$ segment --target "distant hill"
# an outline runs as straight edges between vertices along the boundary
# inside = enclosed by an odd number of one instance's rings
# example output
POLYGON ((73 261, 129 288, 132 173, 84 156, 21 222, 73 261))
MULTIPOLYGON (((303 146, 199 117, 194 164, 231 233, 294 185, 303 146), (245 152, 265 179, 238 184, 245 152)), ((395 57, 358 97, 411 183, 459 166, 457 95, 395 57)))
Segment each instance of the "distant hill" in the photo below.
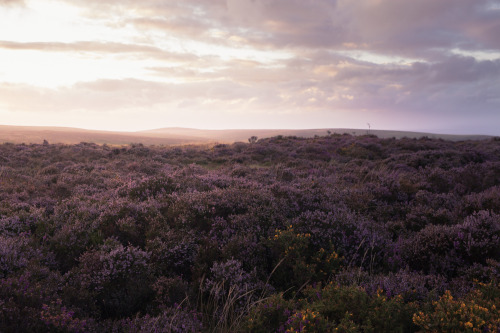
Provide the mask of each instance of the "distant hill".
POLYGON ((217 140, 224 142, 246 141, 251 136, 256 136, 260 138, 270 137, 279 135, 304 137, 325 136, 329 132, 333 134, 348 134, 357 136, 362 135, 372 134, 382 138, 389 138, 393 137, 398 138, 408 137, 409 138, 419 138, 423 137, 438 138, 454 141, 469 140, 479 140, 491 138, 493 136, 483 135, 457 135, 402 131, 382 130, 350 129, 340 128, 308 129, 252 129, 206 130, 183 128, 177 128, 166 128, 135 132, 143 135, 159 137, 175 137, 176 135, 184 137, 189 137, 203 139, 210 141, 217 140))
POLYGON ((0 142, 25 143, 42 143, 44 139, 51 143, 76 144, 82 142, 90 142, 99 144, 122 145, 133 143, 142 143, 146 145, 173 145, 184 144, 192 142, 194 138, 183 138, 179 136, 160 137, 144 135, 136 132, 119 132, 90 130, 62 127, 35 127, 13 126, 0 126, 0 142))
POLYGON ((412 138, 428 137, 455 141, 466 140, 478 140, 491 138, 491 136, 483 135, 454 135, 398 131, 378 130, 344 129, 336 128, 293 130, 295 129, 240 129, 218 130, 208 130, 173 127, 133 132, 124 132, 102 131, 63 127, 48 127, 12 126, 0 125, 0 142, 23 143, 43 143, 44 139, 51 143, 76 144, 82 142, 91 142, 99 144, 122 145, 133 143, 141 143, 145 145, 170 145, 220 143, 230 143, 240 141, 247 142, 248 138, 252 136, 263 138, 281 135, 287 136, 310 137, 327 135, 329 133, 359 135, 373 134, 381 138, 388 138, 392 137, 399 138, 405 137, 412 138))

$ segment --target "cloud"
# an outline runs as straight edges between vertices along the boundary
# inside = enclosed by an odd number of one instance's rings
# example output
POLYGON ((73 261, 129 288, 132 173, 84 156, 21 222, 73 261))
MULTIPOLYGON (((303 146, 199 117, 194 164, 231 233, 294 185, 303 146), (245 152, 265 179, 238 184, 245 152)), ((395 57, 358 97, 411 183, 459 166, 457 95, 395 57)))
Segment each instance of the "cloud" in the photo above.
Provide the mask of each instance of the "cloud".
POLYGON ((251 44, 269 47, 304 45, 316 46, 333 45, 343 41, 342 17, 335 15, 336 0, 310 1, 288 0, 277 0, 273 1, 257 0, 249 1, 243 0, 211 1, 187 0, 182 2, 148 1, 135 2, 101 1, 92 1, 79 2, 88 9, 88 14, 106 20, 106 16, 100 15, 104 12, 113 11, 122 18, 120 22, 124 25, 132 23, 141 29, 152 29, 168 32, 174 32, 180 36, 196 37, 202 39, 212 38, 219 42, 228 41, 227 36, 234 41, 239 38, 251 44), (219 32, 219 38, 214 36, 214 32, 219 32))
POLYGON ((146 75, 122 79, 106 78, 55 89, 44 89, 26 85, 0 85, 2 104, 9 109, 53 110, 60 113, 70 110, 91 110, 106 113, 122 110, 165 110, 207 115, 217 110, 226 110, 226 114, 295 112, 305 114, 332 114, 343 112, 359 115, 360 119, 368 114, 409 116, 466 118, 475 117, 499 121, 500 61, 500 5, 498 0, 426 0, 412 1, 390 0, 196 0, 174 1, 152 0, 66 0, 68 4, 80 6, 86 16, 85 21, 115 31, 133 31, 132 35, 117 39, 65 42, 36 42, 0 41, 0 49, 15 51, 25 50, 69 54, 83 54, 92 57, 120 55, 120 60, 146 60, 140 64, 146 75))
POLYGON ((418 62, 411 65, 379 65, 354 61, 346 62, 332 78, 320 81, 321 90, 330 90, 339 92, 337 98, 332 98, 332 104, 346 108, 359 109, 390 109, 397 113, 419 112, 423 114, 465 113, 480 112, 491 112, 500 108, 500 103, 495 97, 495 91, 500 88, 500 60, 494 61, 478 61, 469 57, 451 56, 437 63, 430 64, 418 62), (341 99, 342 95, 352 96, 352 99, 341 99))
POLYGON ((147 108, 165 104, 175 108, 188 104, 204 112, 210 109, 207 105, 211 103, 230 110, 234 107, 234 103, 249 105, 258 110, 325 110, 355 110, 359 109, 390 110, 401 113, 419 112, 425 114, 453 112, 451 113, 491 112, 499 109, 500 101, 497 96, 500 86, 500 61, 478 61, 473 58, 454 56, 436 64, 416 63, 409 65, 380 65, 333 55, 329 59, 323 54, 318 54, 315 60, 299 62, 290 59, 282 68, 267 69, 258 63, 229 63, 227 67, 205 73, 177 67, 159 67, 150 69, 159 75, 171 78, 179 78, 181 83, 165 83, 133 79, 113 80, 100 80, 89 82, 82 82, 66 88, 42 90, 38 88, 12 85, 2 87, 2 101, 25 109, 64 110, 83 108, 105 111, 135 107, 147 108))
POLYGON ((344 7, 352 19, 351 26, 357 32, 360 41, 368 44, 370 48, 382 51, 397 52, 398 48, 405 52, 416 54, 422 53, 433 48, 447 49, 456 47, 473 49, 492 48, 497 48, 499 43, 491 43, 491 37, 479 38, 488 27, 497 26, 500 18, 500 11, 490 8, 495 1, 483 0, 474 1, 464 0, 447 0, 437 1, 427 0, 408 2, 393 0, 374 1, 368 0, 351 2, 344 7))
POLYGON ((240 40, 249 46, 269 48, 317 48, 343 49, 348 45, 390 54, 417 55, 429 52, 436 48, 498 49, 500 45, 496 34, 500 23, 500 11, 496 0, 443 0, 439 1, 425 0, 408 2, 396 0, 362 0, 353 2, 348 0, 318 0, 314 1, 292 0, 255 0, 251 1, 243 0, 209 1, 187 0, 180 3, 160 1, 123 2, 111 0, 105 1, 90 0, 81 3, 95 15, 101 15, 103 8, 119 13, 123 24, 134 24, 140 29, 152 29, 189 37, 222 42, 240 40))
POLYGON ((161 52, 159 48, 143 45, 126 44, 109 42, 94 42, 90 41, 84 42, 67 43, 55 42, 24 42, 4 41, 0 41, 0 48, 16 50, 29 50, 48 51, 65 52, 69 51, 80 52, 108 52, 112 53, 131 52, 161 52))
POLYGON ((135 79, 111 80, 102 79, 97 81, 87 82, 81 82, 71 86, 57 89, 43 88, 22 84, 0 84, 0 95, 1 101, 0 106, 12 110, 35 110, 41 112, 47 111, 56 112, 65 112, 73 110, 97 110, 103 112, 111 112, 116 110, 142 107, 144 109, 163 104, 179 104, 189 101, 196 101, 201 105, 207 99, 214 101, 229 102, 236 100, 248 99, 252 97, 250 91, 242 86, 229 81, 211 82, 206 83, 202 82, 187 83, 182 85, 139 80, 135 79))
POLYGON ((26 42, 4 41, 0 41, 0 49, 19 50, 41 51, 45 52, 82 53, 107 54, 136 54, 144 57, 177 62, 189 62, 198 60, 199 57, 191 53, 185 53, 171 52, 151 45, 129 44, 124 43, 108 42, 82 41, 69 43, 53 42, 26 42))
POLYGON ((490 61, 478 61, 471 57, 451 56, 445 61, 438 63, 431 64, 425 63, 414 63, 412 66, 413 71, 412 76, 417 78, 420 83, 434 89, 436 85, 476 84, 485 81, 497 81, 500 76, 500 60, 490 61))
POLYGON ((24 0, 0 0, 0 6, 11 6, 20 5, 24 5, 24 0))

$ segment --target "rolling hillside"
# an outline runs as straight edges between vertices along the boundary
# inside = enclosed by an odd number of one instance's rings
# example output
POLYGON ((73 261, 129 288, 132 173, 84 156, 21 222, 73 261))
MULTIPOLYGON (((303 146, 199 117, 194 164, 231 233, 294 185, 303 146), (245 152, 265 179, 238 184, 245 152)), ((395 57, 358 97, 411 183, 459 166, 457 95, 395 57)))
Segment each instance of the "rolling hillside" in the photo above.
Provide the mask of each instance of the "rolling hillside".
POLYGON ((240 141, 246 142, 250 136, 261 138, 271 137, 279 135, 305 137, 323 136, 329 133, 360 135, 373 134, 381 138, 388 138, 393 137, 400 138, 404 137, 415 138, 426 136, 430 138, 440 138, 455 141, 474 139, 474 140, 490 138, 485 135, 452 135, 397 131, 375 130, 368 131, 364 129, 341 129, 337 128, 325 129, 307 129, 303 130, 285 129, 244 129, 208 130, 173 127, 134 132, 124 132, 102 131, 63 127, 46 127, 12 126, 0 125, 0 142, 23 143, 43 143, 44 139, 51 143, 75 144, 82 142, 90 142, 99 144, 122 145, 133 143, 141 143, 145 145, 169 145, 219 143, 230 143, 240 141))

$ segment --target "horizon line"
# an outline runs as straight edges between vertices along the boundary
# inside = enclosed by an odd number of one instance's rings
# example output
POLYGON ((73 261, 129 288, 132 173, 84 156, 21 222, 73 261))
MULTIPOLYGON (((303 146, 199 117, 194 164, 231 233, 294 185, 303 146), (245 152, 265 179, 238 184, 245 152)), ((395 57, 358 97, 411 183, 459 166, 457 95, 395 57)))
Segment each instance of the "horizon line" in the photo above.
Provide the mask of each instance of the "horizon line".
MULTIPOLYGON (((498 135, 492 134, 466 133, 446 132, 448 131, 438 132, 421 130, 389 129, 364 128, 342 127, 327 127, 305 128, 201 128, 176 126, 152 128, 137 130, 123 130, 101 129, 79 127, 51 125, 21 125, 1 124, 0 122, 0 127, 18 127, 34 129, 48 129, 61 130, 66 129, 86 131, 99 132, 126 133, 139 133, 171 129, 209 131, 289 131, 316 131, 323 130, 327 131, 331 130, 360 131, 366 131, 368 135, 371 132, 403 132, 419 134, 469 136, 486 136, 495 137, 498 135)), ((336 133, 340 135, 345 133, 336 133)))

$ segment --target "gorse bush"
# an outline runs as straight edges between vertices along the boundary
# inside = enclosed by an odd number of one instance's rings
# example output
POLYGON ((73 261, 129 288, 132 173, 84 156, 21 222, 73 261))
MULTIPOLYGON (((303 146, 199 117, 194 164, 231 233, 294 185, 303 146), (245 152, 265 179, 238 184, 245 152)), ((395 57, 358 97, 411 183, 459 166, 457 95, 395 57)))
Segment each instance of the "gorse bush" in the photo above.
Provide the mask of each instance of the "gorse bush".
POLYGON ((433 302, 430 310, 425 312, 423 311, 418 312, 413 315, 413 322, 422 328, 428 331, 467 332, 497 332, 500 326, 500 309, 498 309, 500 301, 499 285, 492 285, 491 283, 487 285, 483 284, 460 299, 455 299, 448 290, 441 296, 439 300, 433 302))
POLYGON ((327 135, 308 139, 282 136, 214 146, 146 147, 140 144, 119 147, 91 144, 0 145, 0 332, 395 332, 444 331, 497 332, 500 328, 498 309, 500 305, 500 140, 453 142, 429 139, 379 139, 374 136, 327 135))

